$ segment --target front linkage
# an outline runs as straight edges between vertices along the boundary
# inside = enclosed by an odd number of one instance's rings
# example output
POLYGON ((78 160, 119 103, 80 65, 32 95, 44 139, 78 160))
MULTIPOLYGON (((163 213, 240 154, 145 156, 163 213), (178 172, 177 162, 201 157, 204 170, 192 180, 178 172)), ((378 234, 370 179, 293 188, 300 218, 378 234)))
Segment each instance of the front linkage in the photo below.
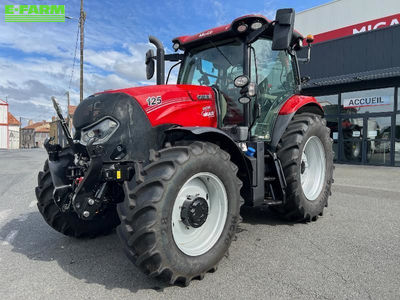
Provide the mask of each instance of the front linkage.
POLYGON ((133 175, 133 163, 117 163, 105 164, 102 159, 103 149, 102 145, 93 145, 96 140, 94 137, 85 148, 80 145, 76 145, 63 149, 57 144, 52 144, 52 139, 47 139, 44 144, 49 156, 48 163, 54 186, 54 190, 53 194, 55 203, 61 212, 74 211, 82 220, 91 220, 105 209, 111 200, 111 197, 107 197, 107 193, 111 191, 115 185, 131 179, 133 175), (83 152, 77 152, 78 149, 83 152))

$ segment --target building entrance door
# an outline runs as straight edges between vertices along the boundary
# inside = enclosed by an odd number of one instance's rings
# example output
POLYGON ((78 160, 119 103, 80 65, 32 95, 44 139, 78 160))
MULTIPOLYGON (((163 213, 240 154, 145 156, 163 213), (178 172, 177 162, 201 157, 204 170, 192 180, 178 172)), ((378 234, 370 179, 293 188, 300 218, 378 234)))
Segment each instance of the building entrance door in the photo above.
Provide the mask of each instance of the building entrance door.
POLYGON ((392 116, 372 116, 368 114, 354 117, 343 117, 341 122, 342 132, 342 159, 347 162, 362 164, 381 165, 391 165, 391 138, 392 134, 391 130, 392 116))

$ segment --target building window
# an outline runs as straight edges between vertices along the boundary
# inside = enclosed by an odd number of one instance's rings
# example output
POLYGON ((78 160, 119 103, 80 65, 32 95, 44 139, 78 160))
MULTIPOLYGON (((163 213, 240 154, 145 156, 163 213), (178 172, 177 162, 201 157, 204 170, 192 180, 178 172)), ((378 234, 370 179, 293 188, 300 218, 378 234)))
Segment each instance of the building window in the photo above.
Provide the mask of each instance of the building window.
POLYGON ((389 112, 393 112, 394 106, 394 88, 385 88, 383 89, 378 89, 362 91, 357 91, 353 92, 343 93, 341 99, 341 110, 342 114, 355 114, 370 113, 389 112))
POLYGON ((393 119, 390 116, 386 117, 376 117, 372 118, 372 117, 367 118, 367 137, 371 139, 384 139, 389 140, 391 137, 391 119, 393 119))
POLYGON ((326 115, 335 115, 339 113, 338 110, 338 94, 334 94, 336 95, 319 96, 315 97, 319 103, 320 103, 323 108, 326 115))
POLYGON ((362 157, 363 147, 362 138, 364 133, 363 128, 363 118, 343 118, 342 121, 341 137, 343 140, 343 152, 342 156, 345 161, 354 162, 362 162, 362 157))
POLYGON ((339 138, 338 125, 338 119, 337 117, 333 117, 328 115, 325 118, 327 122, 327 125, 330 129, 330 135, 333 140, 333 144, 334 158, 335 162, 338 158, 338 142, 339 138))
POLYGON ((367 118, 367 162, 373 164, 381 164, 386 165, 390 164, 390 153, 391 123, 391 117, 378 117, 374 118, 367 118))
POLYGON ((394 153, 395 159, 395 164, 396 166, 400 166, 400 114, 397 114, 396 117, 395 133, 395 150, 395 155, 394 153))

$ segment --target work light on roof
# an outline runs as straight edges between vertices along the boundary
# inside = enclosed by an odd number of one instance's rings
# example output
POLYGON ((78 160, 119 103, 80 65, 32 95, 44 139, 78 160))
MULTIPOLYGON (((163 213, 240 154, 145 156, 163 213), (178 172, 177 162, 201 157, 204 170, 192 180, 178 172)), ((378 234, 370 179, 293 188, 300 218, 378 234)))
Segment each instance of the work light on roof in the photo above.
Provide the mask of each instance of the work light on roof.
POLYGON ((252 23, 250 27, 252 30, 257 30, 261 28, 263 24, 259 21, 256 21, 252 23))
POLYGON ((176 43, 173 44, 173 48, 176 52, 180 47, 180 44, 176 42, 176 43))
POLYGON ((248 27, 248 25, 244 23, 240 24, 237 28, 237 31, 240 33, 242 33, 246 31, 248 27))

